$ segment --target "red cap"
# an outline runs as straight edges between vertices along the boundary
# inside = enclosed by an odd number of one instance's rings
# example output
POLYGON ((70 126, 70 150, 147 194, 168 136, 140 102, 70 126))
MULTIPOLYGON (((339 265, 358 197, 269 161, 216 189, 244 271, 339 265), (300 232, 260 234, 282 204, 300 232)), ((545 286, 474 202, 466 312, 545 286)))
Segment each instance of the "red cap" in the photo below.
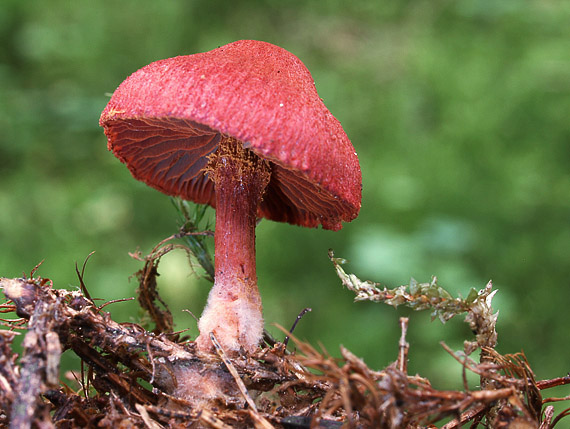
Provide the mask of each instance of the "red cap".
POLYGON ((342 221, 352 221, 358 214, 361 203, 361 173, 357 156, 339 121, 330 113, 318 96, 311 74, 299 59, 288 51, 266 42, 241 40, 208 52, 166 59, 149 64, 128 77, 117 89, 99 119, 108 139, 108 147, 130 170, 134 177, 166 194, 201 203, 215 204, 214 185, 203 170, 207 163, 207 156, 216 150, 221 134, 227 134, 241 141, 243 145, 271 163, 271 179, 259 208, 258 216, 308 227, 322 226, 326 229, 340 230, 342 221))

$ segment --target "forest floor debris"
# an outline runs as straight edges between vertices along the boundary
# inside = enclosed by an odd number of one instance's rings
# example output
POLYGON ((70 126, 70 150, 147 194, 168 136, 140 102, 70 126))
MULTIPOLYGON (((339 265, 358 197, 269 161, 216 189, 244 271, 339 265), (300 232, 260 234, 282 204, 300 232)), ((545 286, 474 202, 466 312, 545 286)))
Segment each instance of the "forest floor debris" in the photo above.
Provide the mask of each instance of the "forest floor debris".
MULTIPOLYGON (((500 355, 491 347, 482 345, 482 354, 487 358, 477 363, 463 352, 455 352, 443 345, 465 370, 479 375, 485 381, 483 389, 473 390, 466 385, 461 391, 435 390, 427 379, 407 373, 408 345, 406 341, 407 319, 401 319, 402 332, 396 361, 380 371, 372 370, 359 358, 341 346, 342 358, 337 359, 284 331, 295 343, 298 352, 290 353, 282 342, 270 341, 253 355, 227 356, 219 346, 217 355, 197 352, 192 342, 173 332, 168 312, 154 312, 154 317, 163 319, 159 325, 168 332, 150 332, 133 323, 116 323, 104 309, 104 305, 97 306, 84 292, 55 289, 51 280, 32 276, 28 278, 0 279, 0 285, 7 299, 0 311, 19 318, 3 319, 0 335, 0 425, 20 428, 43 427, 142 427, 150 428, 177 427, 335 428, 339 427, 370 428, 413 428, 442 426, 447 429, 476 425, 487 420, 493 428, 553 428, 570 410, 565 410, 555 415, 552 403, 570 398, 543 398, 541 390, 570 383, 570 377, 537 381, 523 354, 500 355), (199 373, 211 370, 231 386, 224 396, 216 395, 205 401, 177 394, 177 378, 182 369, 199 373), (70 349, 81 358, 82 365, 77 377, 78 388, 74 389, 59 379, 59 362, 62 351, 70 349), (21 357, 12 350, 13 337, 24 334, 21 357)), ((143 296, 153 296, 147 289, 156 285, 152 278, 157 273, 147 265, 139 278, 143 296)), ((153 307, 155 297, 146 301, 147 307, 153 307)), ((419 294, 423 290, 416 286, 413 292, 419 294)))

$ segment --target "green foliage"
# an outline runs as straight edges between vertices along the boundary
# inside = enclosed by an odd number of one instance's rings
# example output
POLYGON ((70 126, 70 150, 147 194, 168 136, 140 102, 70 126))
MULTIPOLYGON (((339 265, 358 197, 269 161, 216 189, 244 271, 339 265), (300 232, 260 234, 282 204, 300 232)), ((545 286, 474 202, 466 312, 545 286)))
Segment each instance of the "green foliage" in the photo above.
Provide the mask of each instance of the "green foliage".
POLYGON ((466 298, 453 298, 449 292, 437 284, 437 279, 434 275, 430 283, 419 283, 412 278, 409 285, 402 285, 392 289, 380 288, 380 283, 360 280, 356 275, 346 273, 341 266, 347 260, 334 257, 333 251, 329 249, 329 256, 343 285, 356 294, 355 301, 369 301, 385 303, 394 307, 405 306, 415 311, 431 310, 432 322, 436 317, 443 323, 460 314, 466 314, 465 320, 476 337, 476 342, 465 341, 465 352, 469 354, 479 347, 495 347, 497 340, 496 325, 498 313, 493 313, 491 302, 497 291, 492 289, 492 285, 490 281, 483 290, 478 291, 472 287, 466 298))
POLYGON ((206 274, 206 278, 213 283, 215 273, 211 255, 208 250, 206 239, 206 235, 192 234, 211 230, 210 223, 206 217, 207 205, 200 204, 196 204, 177 198, 171 198, 171 201, 179 214, 181 226, 180 230, 182 237, 193 256, 204 270, 206 274))
MULTIPOLYGON (((360 216, 340 232, 312 230, 264 221, 257 228, 258 274, 266 322, 290 326, 301 308, 313 308, 294 331, 301 338, 336 351, 340 342, 375 367, 384 367, 394 354, 381 345, 394 343, 393 315, 364 302, 355 307, 330 268, 326 250, 332 247, 352 261, 355 273, 391 284, 403 284, 409 277, 430 278, 435 272, 453 296, 469 294, 469 288, 491 279, 501 292, 494 301, 501 310, 499 350, 510 354, 523 348, 539 378, 567 372, 567 338, 568 316, 566 299, 570 274, 570 145, 570 89, 568 85, 570 2, 426 0, 399 2, 381 0, 343 1, 167 1, 138 0, 85 2, 8 0, 0 2, 0 276, 15 278, 45 259, 39 274, 61 285, 78 286, 74 265, 96 250, 86 269, 85 282, 92 296, 109 300, 132 296, 136 285, 127 279, 142 266, 127 255, 139 247, 145 255, 160 241, 178 231, 177 214, 164 195, 132 179, 127 169, 106 150, 106 140, 97 120, 115 87, 132 72, 157 59, 209 50, 237 39, 250 38, 273 42, 296 54, 312 73, 321 97, 351 138, 362 164, 364 194, 360 216)), ((192 277, 183 255, 179 264, 174 251, 161 260, 159 290, 173 312, 177 328, 195 327, 183 308, 200 315, 211 283, 192 277)), ((410 324, 409 341, 429 357, 437 355, 441 338, 451 343, 465 337, 452 319, 444 329, 434 323, 427 332, 410 324)), ((122 303, 107 307, 117 321, 137 320, 137 304, 122 303)), ((445 364, 445 352, 431 359, 421 369, 431 380, 445 364)))
POLYGON ((478 298, 486 298, 490 293, 479 294, 473 287, 466 299, 454 299, 449 292, 437 284, 437 277, 432 277, 431 283, 419 283, 412 277, 408 285, 402 285, 393 289, 379 288, 380 283, 361 280, 353 274, 346 274, 341 266, 346 260, 334 257, 333 253, 329 250, 329 256, 343 285, 356 294, 355 301, 367 301, 381 302, 396 307, 404 305, 415 311, 432 310, 432 320, 438 317, 443 324, 456 315, 468 311, 478 298))

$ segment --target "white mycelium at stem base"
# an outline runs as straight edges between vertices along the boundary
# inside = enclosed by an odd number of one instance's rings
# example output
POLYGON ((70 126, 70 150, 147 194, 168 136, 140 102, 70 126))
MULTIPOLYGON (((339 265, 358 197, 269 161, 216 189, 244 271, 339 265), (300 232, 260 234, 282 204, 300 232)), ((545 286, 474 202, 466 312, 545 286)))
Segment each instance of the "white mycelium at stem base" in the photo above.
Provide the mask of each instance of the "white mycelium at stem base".
POLYGON ((207 170, 209 178, 214 181, 216 198, 215 253, 215 281, 199 323, 200 334, 196 341, 200 350, 211 350, 210 332, 214 333, 223 348, 230 351, 237 351, 242 348, 250 353, 259 345, 263 331, 263 321, 261 300, 257 285, 255 245, 255 232, 257 211, 270 177, 270 171, 268 163, 243 146, 241 141, 223 135, 218 150, 210 157, 207 170))

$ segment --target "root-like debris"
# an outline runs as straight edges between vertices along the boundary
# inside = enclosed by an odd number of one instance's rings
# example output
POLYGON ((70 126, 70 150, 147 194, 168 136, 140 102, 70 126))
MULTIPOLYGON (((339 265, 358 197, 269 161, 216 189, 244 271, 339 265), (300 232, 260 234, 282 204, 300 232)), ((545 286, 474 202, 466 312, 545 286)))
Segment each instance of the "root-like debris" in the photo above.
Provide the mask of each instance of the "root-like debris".
POLYGON ((450 419, 443 427, 450 429, 485 421, 493 428, 524 427, 551 428, 567 414, 567 410, 555 415, 550 403, 562 398, 542 399, 542 389, 570 383, 569 377, 537 382, 523 354, 501 356, 492 347, 484 346, 485 361, 475 362, 467 354, 447 349, 465 370, 474 372, 487 382, 482 389, 470 390, 465 381, 465 389, 460 391, 442 391, 433 388, 427 379, 407 374, 407 357, 409 345, 406 341, 407 320, 401 320, 402 331, 397 361, 380 371, 373 371, 358 357, 342 347, 340 360, 297 339, 289 331, 284 331, 296 344, 299 353, 288 353, 284 344, 277 342, 250 355, 228 356, 221 347, 216 347, 217 355, 198 352, 192 342, 181 343, 173 340, 172 335, 147 331, 133 323, 118 323, 81 292, 54 289, 50 280, 38 278, 14 279, 0 279, 0 285, 8 301, 0 307, 0 311, 17 315, 21 319, 2 319, 2 325, 15 330, 0 330, 0 425, 17 428, 40 427, 174 427, 334 428, 343 425, 358 428, 417 428, 435 424, 445 418, 450 419), (59 359, 64 350, 71 350, 81 358, 84 369, 79 388, 76 392, 59 381, 59 359), (27 327, 20 357, 14 354, 11 344, 24 321, 27 327))

